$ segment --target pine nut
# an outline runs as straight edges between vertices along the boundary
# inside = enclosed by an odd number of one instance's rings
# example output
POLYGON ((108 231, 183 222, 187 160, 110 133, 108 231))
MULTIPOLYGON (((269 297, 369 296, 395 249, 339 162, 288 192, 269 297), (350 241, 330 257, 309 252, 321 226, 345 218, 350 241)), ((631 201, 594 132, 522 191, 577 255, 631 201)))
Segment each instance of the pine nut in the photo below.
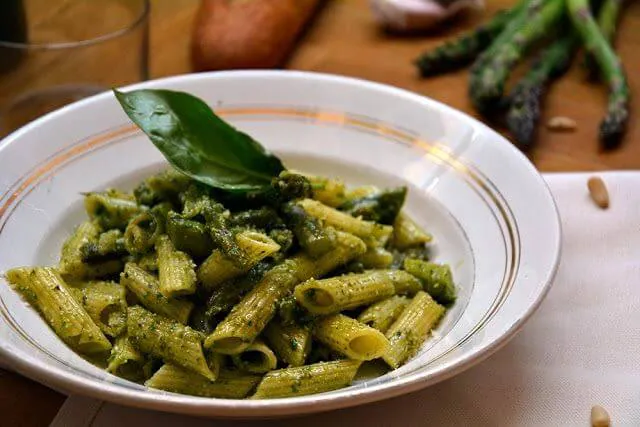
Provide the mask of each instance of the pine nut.
POLYGON ((610 417, 608 413, 602 406, 598 405, 594 405, 591 409, 591 421, 592 427, 610 427, 610 417))
POLYGON ((607 209, 609 205, 609 196, 608 191, 603 180, 599 177, 590 177, 587 184, 589 192, 592 199, 596 204, 598 206, 603 209, 607 209))
POLYGON ((577 123, 572 119, 568 117, 560 116, 555 116, 548 121, 547 126, 550 130, 559 132, 564 131, 574 131, 577 127, 577 123))

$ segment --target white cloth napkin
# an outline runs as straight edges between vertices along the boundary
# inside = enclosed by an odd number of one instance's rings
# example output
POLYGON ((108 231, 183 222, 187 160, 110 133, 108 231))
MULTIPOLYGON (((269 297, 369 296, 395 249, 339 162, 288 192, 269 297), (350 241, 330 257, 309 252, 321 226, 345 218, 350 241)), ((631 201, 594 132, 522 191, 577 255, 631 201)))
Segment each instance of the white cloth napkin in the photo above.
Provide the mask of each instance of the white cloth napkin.
POLYGON ((105 427, 113 425, 147 427, 184 426, 188 427, 291 426, 319 427, 336 426, 588 426, 591 405, 600 404, 609 411, 614 426, 640 426, 640 173, 614 172, 601 174, 609 190, 611 201, 609 210, 600 210, 589 198, 586 185, 588 174, 551 174, 545 176, 560 208, 564 237, 561 267, 553 287, 539 310, 513 341, 483 363, 449 380, 412 394, 364 406, 298 418, 256 422, 200 419, 130 408, 74 396, 68 399, 53 423, 52 427, 105 427))

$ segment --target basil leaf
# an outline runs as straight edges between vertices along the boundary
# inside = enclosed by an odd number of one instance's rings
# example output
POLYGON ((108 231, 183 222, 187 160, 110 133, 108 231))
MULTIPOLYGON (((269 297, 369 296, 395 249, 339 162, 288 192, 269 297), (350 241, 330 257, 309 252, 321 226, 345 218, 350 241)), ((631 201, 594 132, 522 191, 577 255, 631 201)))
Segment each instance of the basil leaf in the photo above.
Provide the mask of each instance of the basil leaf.
POLYGON ((115 96, 128 116, 151 140, 173 166, 190 177, 207 185, 232 192, 245 192, 261 190, 269 186, 272 178, 277 176, 285 169, 281 161, 248 135, 235 129, 216 115, 205 102, 187 93, 165 90, 140 90, 124 93, 114 90, 115 96))

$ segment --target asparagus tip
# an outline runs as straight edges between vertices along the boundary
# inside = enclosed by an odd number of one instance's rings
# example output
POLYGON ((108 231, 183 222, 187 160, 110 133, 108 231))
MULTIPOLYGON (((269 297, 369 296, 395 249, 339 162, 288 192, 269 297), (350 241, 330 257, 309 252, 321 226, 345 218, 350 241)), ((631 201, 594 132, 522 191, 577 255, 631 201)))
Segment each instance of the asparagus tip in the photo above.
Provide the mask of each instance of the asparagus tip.
POLYGON ((626 127, 625 123, 627 119, 617 116, 608 116, 602 123, 600 127, 600 132, 599 132, 601 147, 604 151, 610 151, 616 149, 621 145, 626 127))

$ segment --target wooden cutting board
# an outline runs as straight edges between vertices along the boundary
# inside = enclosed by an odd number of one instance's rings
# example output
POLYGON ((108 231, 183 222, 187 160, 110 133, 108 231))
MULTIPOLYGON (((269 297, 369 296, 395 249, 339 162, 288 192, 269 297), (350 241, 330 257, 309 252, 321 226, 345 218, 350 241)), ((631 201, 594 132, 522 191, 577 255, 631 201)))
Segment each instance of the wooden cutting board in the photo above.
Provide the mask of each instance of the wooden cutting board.
MULTIPOLYGON (((442 31, 419 37, 400 37, 386 35, 380 31, 369 10, 368 0, 327 0, 325 6, 311 24, 288 63, 288 68, 353 76, 393 85, 431 97, 475 116, 467 96, 467 82, 468 74, 466 70, 426 80, 419 79, 411 62, 421 52, 476 25, 497 11, 513 4, 514 0, 487 0, 487 11, 458 18, 442 31)), ((598 149, 597 129, 605 108, 606 88, 587 82, 578 59, 570 72, 551 89, 542 120, 558 115, 572 117, 579 126, 574 133, 553 133, 541 127, 538 145, 531 157, 541 171, 555 171, 627 169, 640 167, 640 50, 640 3, 635 1, 625 10, 617 40, 617 48, 623 60, 630 82, 633 97, 631 125, 623 148, 613 153, 601 154, 598 149)), ((154 77, 189 72, 188 47, 188 28, 195 12, 195 0, 155 0, 152 29, 152 71, 154 77)))

